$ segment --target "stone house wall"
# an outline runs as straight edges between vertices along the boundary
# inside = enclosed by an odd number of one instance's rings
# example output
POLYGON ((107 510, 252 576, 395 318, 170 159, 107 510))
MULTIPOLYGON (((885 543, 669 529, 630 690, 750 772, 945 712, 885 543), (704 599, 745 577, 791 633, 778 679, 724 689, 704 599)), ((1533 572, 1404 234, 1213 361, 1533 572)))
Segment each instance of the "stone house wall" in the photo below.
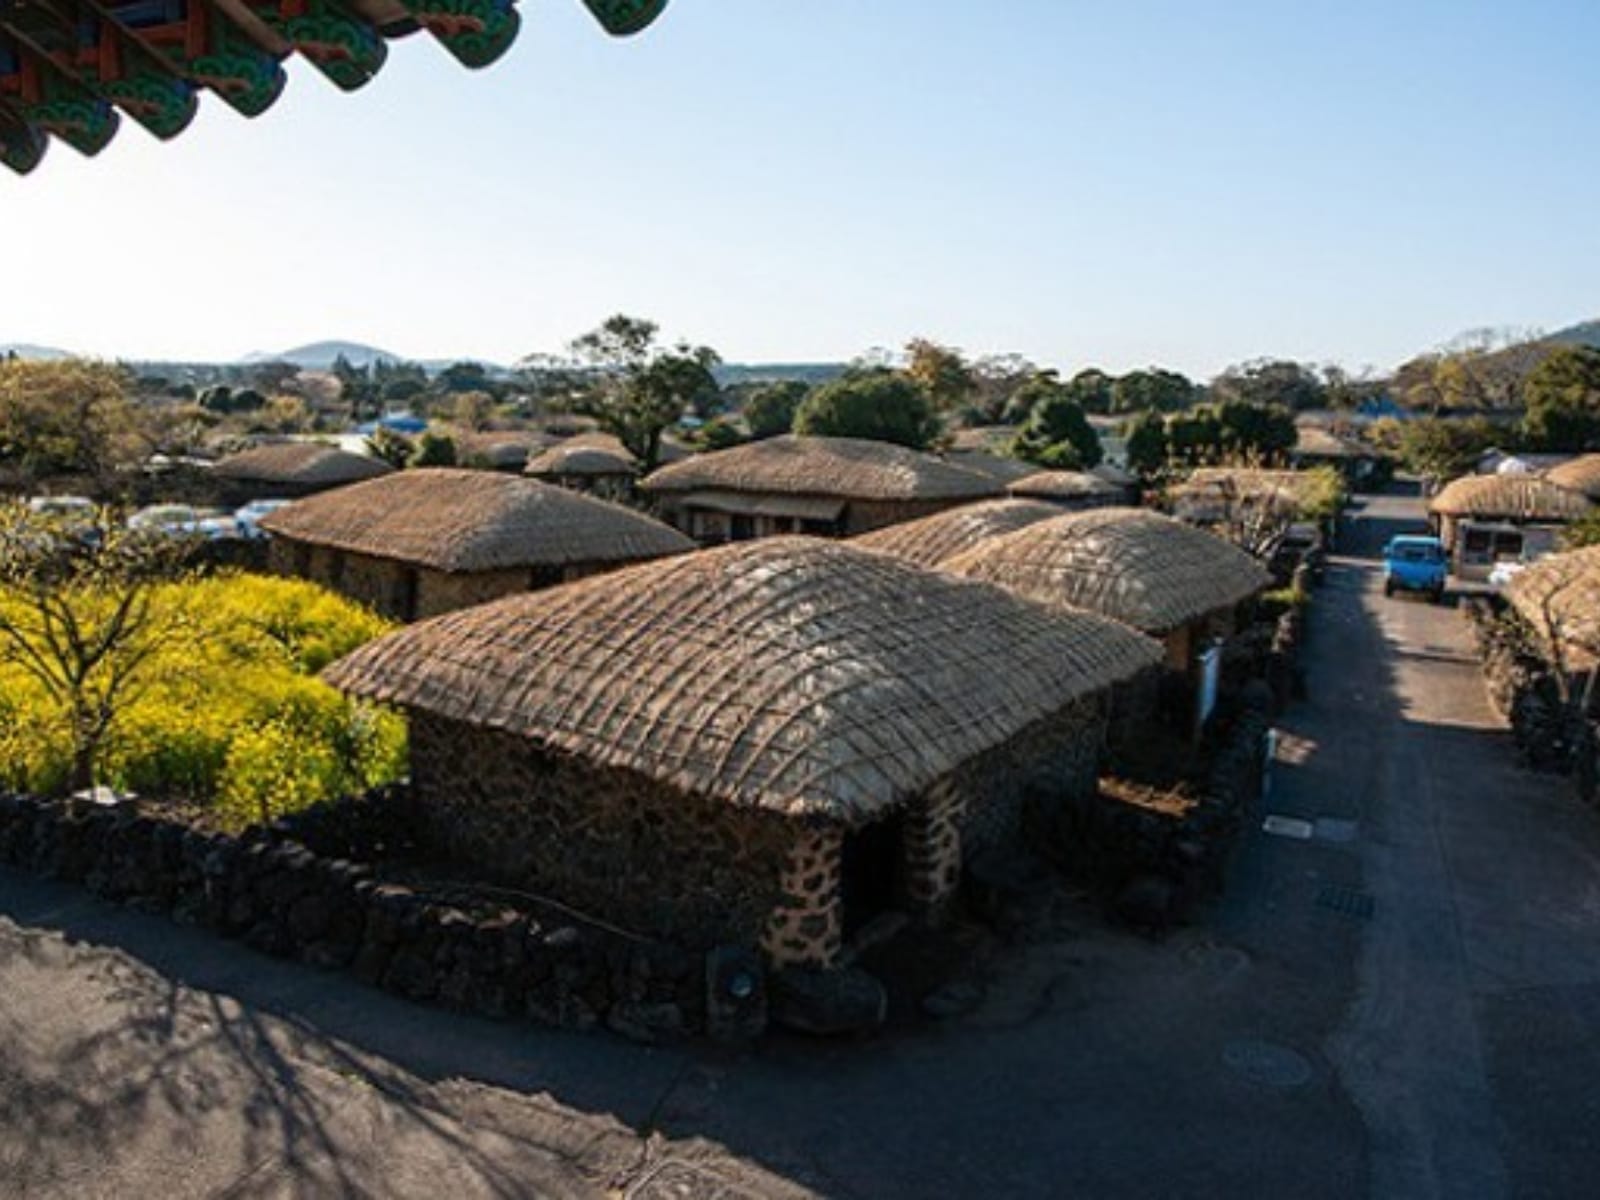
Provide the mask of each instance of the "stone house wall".
POLYGON ((784 896, 784 875, 802 829, 779 815, 686 795, 634 773, 601 769, 574 757, 544 752, 527 740, 418 713, 411 714, 412 780, 421 808, 424 838, 446 856, 507 885, 538 892, 639 933, 666 938, 700 950, 721 944, 757 945, 784 896))
POLYGON ((850 537, 929 516, 974 502, 973 498, 887 501, 850 500, 843 516, 843 536, 850 537))

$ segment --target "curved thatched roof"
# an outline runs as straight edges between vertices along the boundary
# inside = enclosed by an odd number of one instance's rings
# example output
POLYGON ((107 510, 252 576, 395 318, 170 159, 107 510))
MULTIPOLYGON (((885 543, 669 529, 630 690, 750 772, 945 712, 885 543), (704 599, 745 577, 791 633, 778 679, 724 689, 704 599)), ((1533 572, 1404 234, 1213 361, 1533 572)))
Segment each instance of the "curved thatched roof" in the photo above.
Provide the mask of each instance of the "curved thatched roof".
POLYGON ((1034 605, 994 588, 934 574, 888 557, 821 540, 786 537, 728 546, 451 614, 372 642, 328 669, 327 681, 351 693, 518 735, 601 764, 637 772, 689 793, 793 815, 862 822, 911 797, 972 756, 999 745, 1073 701, 1138 673, 1160 657, 1154 643, 1111 621, 1034 605))
POLYGON ((632 476, 637 474, 637 463, 618 440, 606 434, 586 434, 563 441, 530 458, 524 472, 535 477, 584 476, 632 476))
POLYGON ((1000 483, 983 475, 949 464, 934 456, 887 443, 858 439, 786 435, 696 457, 658 470, 643 482, 644 489, 658 493, 710 491, 822 496, 881 501, 982 498, 1004 494, 1000 483))
POLYGON ((1302 425, 1296 427, 1296 443, 1292 451, 1293 455, 1314 458, 1347 459, 1372 457, 1374 452, 1360 442, 1343 437, 1324 427, 1313 425, 1302 425))
POLYGON ((1104 508, 1061 515, 987 542, 943 564, 942 570, 999 584, 1033 600, 1071 605, 1103 614, 1150 633, 1166 633, 1204 615, 1242 601, 1268 585, 1268 574, 1251 556, 1224 540, 1171 518, 1147 510, 1104 508))
POLYGON ((1030 463, 990 451, 953 449, 944 456, 946 461, 965 470, 973 471, 1007 485, 1037 473, 1037 467, 1030 463))
POLYGON ((290 505, 261 520, 260 525, 273 535, 450 572, 477 572, 521 567, 637 561, 685 552, 695 547, 687 538, 663 524, 633 510, 520 477, 459 469, 417 469, 333 490, 290 505))
POLYGON ((1468 476, 1455 480, 1439 492, 1429 504, 1430 513, 1455 517, 1499 518, 1526 521, 1567 521, 1582 517, 1591 507, 1590 501, 1582 494, 1539 477, 1497 474, 1468 476))
POLYGON ((987 540, 1060 515, 1060 508, 1036 501, 1010 499, 981 502, 957 507, 920 519, 890 526, 851 539, 850 545, 889 554, 906 561, 932 567, 987 540))
POLYGON ((1007 489, 1013 497, 1046 499, 1060 501, 1098 498, 1107 501, 1121 495, 1122 489, 1090 473, 1060 470, 1034 472, 1011 483, 1007 489))
POLYGON ((1600 501, 1600 454, 1585 454, 1556 466, 1547 471, 1544 478, 1554 484, 1582 494, 1592 501, 1600 501))
POLYGON ((214 475, 243 482, 301 487, 334 487, 387 475, 393 471, 392 467, 378 459, 348 452, 325 444, 306 442, 285 442, 262 445, 222 459, 213 468, 214 475))
POLYGON ((1559 642, 1570 669, 1588 669, 1600 658, 1600 546, 1593 546, 1545 557, 1518 572, 1504 590, 1511 607, 1528 623, 1541 640, 1559 642))

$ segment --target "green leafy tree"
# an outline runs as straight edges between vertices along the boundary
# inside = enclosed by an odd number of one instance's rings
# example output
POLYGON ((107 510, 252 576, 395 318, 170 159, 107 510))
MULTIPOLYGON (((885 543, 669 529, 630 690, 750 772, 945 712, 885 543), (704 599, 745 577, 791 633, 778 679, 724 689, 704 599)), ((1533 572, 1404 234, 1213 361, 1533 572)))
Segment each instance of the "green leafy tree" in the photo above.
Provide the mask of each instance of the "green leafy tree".
POLYGON ((1129 372, 1116 379, 1113 385, 1109 411, 1117 413, 1139 413, 1147 411, 1170 412, 1179 411, 1193 404, 1198 394, 1198 387, 1183 374, 1159 368, 1129 372))
POLYGON ((1240 401, 1225 401, 1216 407, 1217 417, 1221 428, 1224 453, 1233 456, 1245 456, 1268 462, 1279 462, 1296 445, 1297 433, 1292 414, 1284 407, 1274 404, 1262 404, 1240 401))
POLYGON ((1508 431, 1482 418, 1470 419, 1428 417, 1401 423, 1396 438, 1396 451, 1407 470, 1435 483, 1457 477, 1470 472, 1481 454, 1505 440, 1508 431))
POLYGON ((1072 385, 1046 380, 1040 380, 1027 386, 1037 393, 1028 418, 1012 448, 1015 456, 1055 469, 1087 469, 1099 464, 1103 453, 1098 436, 1091 425, 1072 385))
POLYGON ((801 435, 848 437, 889 442, 916 449, 927 448, 941 432, 941 424, 923 387, 903 374, 881 368, 855 371, 810 393, 795 415, 794 432, 801 435))
POLYGON ((960 350, 925 338, 914 338, 905 347, 906 363, 904 373, 922 386, 937 411, 942 414, 953 414, 963 409, 977 394, 977 381, 973 371, 960 350))
POLYGON ((366 450, 373 457, 397 469, 402 469, 411 463, 416 448, 411 440, 401 433, 381 425, 365 441, 366 450))
POLYGON ((1129 422, 1124 431, 1129 466, 1135 472, 1146 477, 1154 476, 1167 465, 1169 449, 1166 421, 1158 412, 1145 411, 1129 422))
POLYGON ((135 434, 135 415, 127 395, 128 377, 122 369, 106 364, 74 360, 43 362, 10 359, 0 362, 0 469, 9 469, 27 483, 55 475, 81 475, 104 479, 136 457, 140 449, 135 434))
POLYGON ((440 372, 434 383, 436 390, 447 395, 465 392, 490 392, 494 390, 486 367, 480 363, 469 361, 460 361, 450 365, 440 372))
POLYGON ((710 452, 728 449, 743 443, 747 440, 734 423, 726 418, 716 418, 705 423, 698 431, 694 440, 701 449, 710 452))
POLYGON ((743 414, 753 439, 760 440, 789 433, 793 427, 796 413, 810 392, 810 386, 801 381, 789 380, 763 385, 754 391, 744 406, 743 414))
POLYGON ((1556 351, 1544 359, 1528 378, 1523 392, 1527 407, 1523 423, 1523 435, 1529 445, 1548 451, 1578 451, 1600 447, 1600 351, 1587 346, 1569 346, 1556 351))
POLYGON ((1261 406, 1279 406, 1292 411, 1322 407, 1326 402, 1325 391, 1321 380, 1315 371, 1302 364, 1285 360, 1263 359, 1231 367, 1213 381, 1211 389, 1213 399, 1219 401, 1238 401, 1261 406))
POLYGON ((1114 411, 1116 380, 1110 375, 1097 368, 1090 367, 1077 373, 1066 383, 1066 391, 1086 414, 1106 415, 1114 411))
POLYGON ((424 432, 417 441, 405 465, 412 467, 448 467, 455 466, 459 460, 455 441, 447 435, 424 432))

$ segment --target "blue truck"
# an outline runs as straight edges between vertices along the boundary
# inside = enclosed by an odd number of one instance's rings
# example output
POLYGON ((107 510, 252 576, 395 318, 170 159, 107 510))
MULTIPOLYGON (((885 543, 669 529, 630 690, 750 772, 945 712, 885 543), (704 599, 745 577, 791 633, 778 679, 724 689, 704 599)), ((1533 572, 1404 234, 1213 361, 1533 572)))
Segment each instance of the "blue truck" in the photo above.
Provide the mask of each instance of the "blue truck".
POLYGON ((1396 536, 1386 545, 1384 553, 1384 590, 1386 597, 1402 591, 1424 594, 1437 604, 1444 596, 1449 566, 1448 557, 1441 541, 1434 536, 1396 536))

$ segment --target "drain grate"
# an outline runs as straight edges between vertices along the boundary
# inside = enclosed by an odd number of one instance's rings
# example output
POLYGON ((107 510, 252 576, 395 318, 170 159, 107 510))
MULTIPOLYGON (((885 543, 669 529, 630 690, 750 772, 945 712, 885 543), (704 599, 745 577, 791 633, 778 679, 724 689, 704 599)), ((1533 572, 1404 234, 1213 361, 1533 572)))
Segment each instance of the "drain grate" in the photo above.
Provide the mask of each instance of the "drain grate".
POLYGON ((1371 894, 1353 889, 1332 885, 1324 886, 1316 900, 1319 906, 1348 917, 1360 920, 1370 919, 1375 913, 1375 899, 1371 894))

